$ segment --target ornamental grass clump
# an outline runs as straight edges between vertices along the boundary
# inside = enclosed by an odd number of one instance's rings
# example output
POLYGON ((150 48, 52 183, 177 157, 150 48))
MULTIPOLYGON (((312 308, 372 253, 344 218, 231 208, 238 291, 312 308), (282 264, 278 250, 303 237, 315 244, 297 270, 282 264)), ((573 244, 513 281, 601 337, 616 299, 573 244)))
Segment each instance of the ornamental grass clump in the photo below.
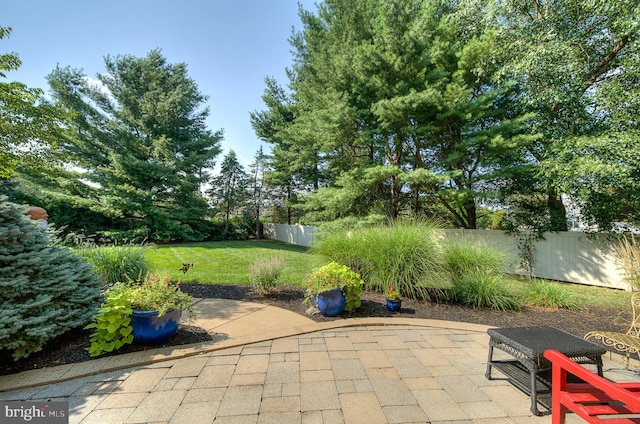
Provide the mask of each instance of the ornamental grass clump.
POLYGON ((532 305, 551 308, 579 309, 579 303, 575 295, 565 286, 560 283, 551 282, 537 279, 533 279, 529 283, 523 299, 525 303, 532 305))
POLYGON ((481 241, 474 241, 467 239, 459 240, 448 240, 442 245, 444 264, 446 269, 450 275, 452 281, 459 279, 469 272, 474 272, 478 271, 498 274, 506 271, 509 258, 505 252, 487 244, 481 241))
POLYGON ((255 291, 261 294, 265 294, 271 292, 276 287, 281 276, 284 270, 285 264, 281 259, 274 257, 272 258, 258 258, 250 267, 250 281, 255 291))
POLYGON ((100 277, 104 284, 110 286, 118 282, 126 282, 142 278, 148 273, 149 267, 145 254, 145 247, 132 245, 106 246, 85 245, 74 249, 75 253, 83 258, 92 265, 94 270, 100 277))
POLYGON ((624 281, 626 282, 636 291, 640 290, 640 246, 636 240, 635 236, 632 234, 623 236, 614 246, 614 250, 617 255, 618 262, 624 274, 624 281))
POLYGON ((442 279, 441 254, 435 232, 436 226, 430 222, 401 221, 384 226, 378 226, 354 230, 322 234, 316 248, 317 252, 337 262, 343 263, 359 273, 364 281, 366 289, 382 293, 392 284, 406 297, 416 299, 430 299, 427 283, 442 279))
POLYGON ((477 270, 468 271, 460 278, 453 282, 453 293, 455 300, 463 304, 474 308, 487 307, 497 310, 513 310, 518 311, 522 308, 516 299, 509 291, 502 277, 498 274, 476 269, 477 270))

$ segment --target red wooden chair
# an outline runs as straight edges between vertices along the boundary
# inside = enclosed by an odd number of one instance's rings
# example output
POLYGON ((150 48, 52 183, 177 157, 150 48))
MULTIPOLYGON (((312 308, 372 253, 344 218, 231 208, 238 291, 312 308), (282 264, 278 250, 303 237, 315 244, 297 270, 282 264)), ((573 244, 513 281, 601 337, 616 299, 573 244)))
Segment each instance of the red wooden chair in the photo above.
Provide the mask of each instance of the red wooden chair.
POLYGON ((640 382, 624 383, 616 383, 599 376, 555 350, 548 350, 543 354, 552 364, 552 424, 564 424, 567 411, 571 410, 589 423, 604 423, 617 424, 640 423, 640 382), (568 372, 584 381, 583 383, 567 383, 568 372))

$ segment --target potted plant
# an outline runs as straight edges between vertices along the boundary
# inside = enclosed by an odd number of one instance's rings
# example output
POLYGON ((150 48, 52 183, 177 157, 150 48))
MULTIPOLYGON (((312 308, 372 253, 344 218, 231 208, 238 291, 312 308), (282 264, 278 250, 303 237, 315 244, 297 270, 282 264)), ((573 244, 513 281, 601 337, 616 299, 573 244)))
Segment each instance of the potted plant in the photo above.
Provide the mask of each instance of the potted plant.
POLYGON ((132 342, 145 345, 156 345, 164 343, 176 333, 183 312, 187 313, 189 318, 193 317, 192 300, 190 296, 179 289, 179 283, 174 283, 166 276, 160 276, 156 274, 147 274, 143 280, 138 282, 118 283, 111 286, 105 293, 105 300, 102 306, 98 311, 94 321, 86 327, 95 329, 94 333, 90 336, 91 346, 87 349, 92 356, 96 356, 104 352, 110 352, 132 342))
POLYGON ((390 285, 385 295, 386 299, 386 303, 388 310, 396 312, 401 309, 402 298, 399 292, 395 289, 394 285, 390 285))
POLYGON ((360 306, 360 293, 363 282, 359 275, 346 266, 333 262, 316 269, 304 280, 307 287, 306 291, 305 302, 313 301, 322 315, 327 316, 337 316, 345 309, 349 311, 360 306))

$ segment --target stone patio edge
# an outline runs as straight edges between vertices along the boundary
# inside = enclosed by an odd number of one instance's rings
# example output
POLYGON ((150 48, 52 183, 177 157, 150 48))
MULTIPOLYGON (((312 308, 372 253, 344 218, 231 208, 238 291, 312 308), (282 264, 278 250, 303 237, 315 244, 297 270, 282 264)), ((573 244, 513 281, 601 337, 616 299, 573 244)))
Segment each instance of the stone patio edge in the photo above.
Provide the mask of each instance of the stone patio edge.
MULTIPOLYGON (((484 333, 493 326, 470 323, 429 319, 397 318, 374 318, 353 318, 324 322, 314 322, 306 325, 296 326, 268 332, 219 341, 162 348, 153 348, 142 351, 95 359, 78 363, 26 371, 20 373, 0 376, 0 393, 9 391, 26 389, 115 371, 149 365, 155 363, 185 358, 256 343, 307 334, 327 330, 371 326, 394 326, 427 327, 484 333)), ((607 352, 608 359, 635 368, 640 368, 640 361, 632 359, 628 361, 626 357, 612 352, 607 352)))
POLYGON ((129 353, 94 359, 78 363, 61 365, 54 367, 36 369, 8 375, 0 376, 0 392, 19 390, 50 384, 59 383, 79 378, 167 361, 189 357, 250 344, 290 337, 321 331, 353 327, 376 326, 399 326, 428 327, 477 332, 485 332, 491 326, 459 322, 428 319, 398 318, 377 318, 353 318, 324 322, 314 322, 307 325, 295 326, 273 331, 214 342, 208 342, 162 348, 152 348, 142 351, 129 353))

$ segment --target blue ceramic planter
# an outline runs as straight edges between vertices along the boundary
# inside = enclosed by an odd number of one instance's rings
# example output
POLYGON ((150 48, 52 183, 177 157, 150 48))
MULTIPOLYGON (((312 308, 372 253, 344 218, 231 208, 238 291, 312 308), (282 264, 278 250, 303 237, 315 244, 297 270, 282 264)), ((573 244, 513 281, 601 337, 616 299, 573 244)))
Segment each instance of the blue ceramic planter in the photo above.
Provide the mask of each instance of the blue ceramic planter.
POLYGON ((402 301, 400 300, 392 300, 386 299, 386 305, 388 309, 388 310, 392 311, 397 312, 401 309, 401 305, 402 301))
POLYGON ((134 343, 138 344, 151 346, 161 344, 169 340, 176 333, 181 316, 181 310, 169 310, 164 316, 158 317, 158 311, 143 311, 133 310, 131 317, 131 325, 133 329, 134 343))
POLYGON ((316 298, 316 305, 320 312, 324 316, 331 317, 339 315, 344 309, 346 303, 346 299, 341 288, 330 290, 319 293, 316 298))

